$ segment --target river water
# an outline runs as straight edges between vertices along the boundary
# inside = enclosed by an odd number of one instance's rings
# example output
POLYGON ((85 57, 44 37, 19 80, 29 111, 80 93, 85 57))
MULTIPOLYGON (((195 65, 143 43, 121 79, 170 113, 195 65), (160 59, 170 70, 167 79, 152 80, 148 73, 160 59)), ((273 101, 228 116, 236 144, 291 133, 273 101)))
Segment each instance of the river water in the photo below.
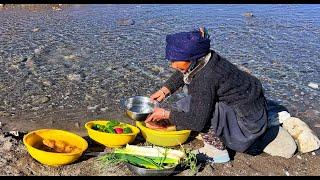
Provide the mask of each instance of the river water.
POLYGON ((276 4, 260 5, 227 5, 217 4, 169 5, 143 4, 115 5, 74 5, 63 7, 61 11, 57 11, 50 9, 0 9, 0 116, 17 116, 19 112, 34 113, 53 111, 60 109, 70 110, 84 107, 91 111, 103 112, 112 107, 116 108, 121 98, 136 95, 149 95, 158 88, 170 75, 171 71, 165 58, 165 38, 167 34, 182 31, 189 31, 204 25, 208 29, 211 36, 211 45, 214 50, 241 68, 250 72, 261 80, 265 89, 266 96, 286 106, 295 115, 305 116, 310 123, 319 123, 319 88, 309 86, 309 82, 320 86, 320 5, 313 4, 305 5, 276 4), (252 12, 253 16, 248 16, 244 14, 252 12))

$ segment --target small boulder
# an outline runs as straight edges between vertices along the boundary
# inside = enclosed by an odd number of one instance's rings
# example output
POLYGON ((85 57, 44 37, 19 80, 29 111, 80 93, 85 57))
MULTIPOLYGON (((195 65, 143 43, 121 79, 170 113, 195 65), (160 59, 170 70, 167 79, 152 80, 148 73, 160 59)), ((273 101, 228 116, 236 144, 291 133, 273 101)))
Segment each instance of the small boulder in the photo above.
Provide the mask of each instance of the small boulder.
POLYGON ((117 21, 118 25, 124 26, 133 25, 135 24, 135 21, 131 19, 120 19, 117 21))
POLYGON ((81 75, 79 74, 70 74, 66 77, 71 81, 80 81, 81 79, 81 75))
POLYGON ((291 136, 284 128, 280 127, 279 126, 279 131, 275 139, 266 146, 263 151, 268 154, 272 155, 273 156, 278 156, 286 158, 291 158, 294 154, 297 148, 297 146, 294 140, 291 136))
POLYGON ((44 86, 49 87, 52 85, 52 84, 53 83, 48 80, 43 80, 42 83, 44 86))
POLYGON ((33 32, 37 32, 41 29, 39 28, 35 28, 31 31, 33 32))
POLYGON ((248 17, 254 17, 253 13, 251 12, 247 12, 243 14, 245 15, 243 16, 248 17))
POLYGON ((75 60, 77 57, 74 55, 67 55, 69 56, 64 56, 64 59, 67 60, 75 60))
POLYGON ((315 150, 319 149, 320 145, 320 141, 316 134, 311 130, 307 124, 298 118, 292 117, 290 117, 283 122, 283 128, 284 128, 289 132, 296 142, 297 143, 299 152, 304 153, 310 152, 315 150))
POLYGON ((46 103, 51 100, 50 99, 50 98, 46 96, 33 96, 32 99, 32 104, 34 105, 38 105, 46 103))
POLYGON ((282 111, 278 113, 279 123, 282 124, 283 124, 283 123, 286 119, 291 117, 290 113, 289 113, 286 111, 282 111))

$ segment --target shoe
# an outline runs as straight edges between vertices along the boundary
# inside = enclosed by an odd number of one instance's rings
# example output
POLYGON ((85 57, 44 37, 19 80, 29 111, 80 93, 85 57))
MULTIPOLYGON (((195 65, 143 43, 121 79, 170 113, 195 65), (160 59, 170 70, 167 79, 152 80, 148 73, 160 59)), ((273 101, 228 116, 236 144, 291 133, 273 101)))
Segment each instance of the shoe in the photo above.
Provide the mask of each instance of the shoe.
POLYGON ((203 161, 211 163, 225 163, 230 161, 230 159, 228 151, 226 149, 224 150, 220 150, 213 146, 206 143, 204 143, 204 147, 201 148, 193 151, 194 154, 195 152, 198 161, 203 161))

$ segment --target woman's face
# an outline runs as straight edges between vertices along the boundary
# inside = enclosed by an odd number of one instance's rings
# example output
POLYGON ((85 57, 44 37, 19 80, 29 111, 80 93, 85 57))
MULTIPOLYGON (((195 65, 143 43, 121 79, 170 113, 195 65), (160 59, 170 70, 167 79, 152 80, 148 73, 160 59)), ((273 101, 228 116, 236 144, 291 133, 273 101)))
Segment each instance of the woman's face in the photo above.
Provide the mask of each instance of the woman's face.
POLYGON ((187 72, 189 67, 191 63, 192 62, 186 61, 175 61, 171 62, 171 67, 175 69, 181 71, 179 72, 185 73, 187 72))

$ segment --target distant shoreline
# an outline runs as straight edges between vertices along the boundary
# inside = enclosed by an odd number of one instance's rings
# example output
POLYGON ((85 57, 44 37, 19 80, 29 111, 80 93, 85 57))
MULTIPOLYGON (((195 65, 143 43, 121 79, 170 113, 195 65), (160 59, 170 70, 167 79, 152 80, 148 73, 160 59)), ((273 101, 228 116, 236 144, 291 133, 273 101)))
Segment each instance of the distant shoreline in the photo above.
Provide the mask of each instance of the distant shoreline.
POLYGON ((25 9, 29 9, 33 10, 40 9, 51 9, 56 10, 65 6, 69 6, 66 4, 0 4, 0 9, 19 9, 17 8, 25 9))

